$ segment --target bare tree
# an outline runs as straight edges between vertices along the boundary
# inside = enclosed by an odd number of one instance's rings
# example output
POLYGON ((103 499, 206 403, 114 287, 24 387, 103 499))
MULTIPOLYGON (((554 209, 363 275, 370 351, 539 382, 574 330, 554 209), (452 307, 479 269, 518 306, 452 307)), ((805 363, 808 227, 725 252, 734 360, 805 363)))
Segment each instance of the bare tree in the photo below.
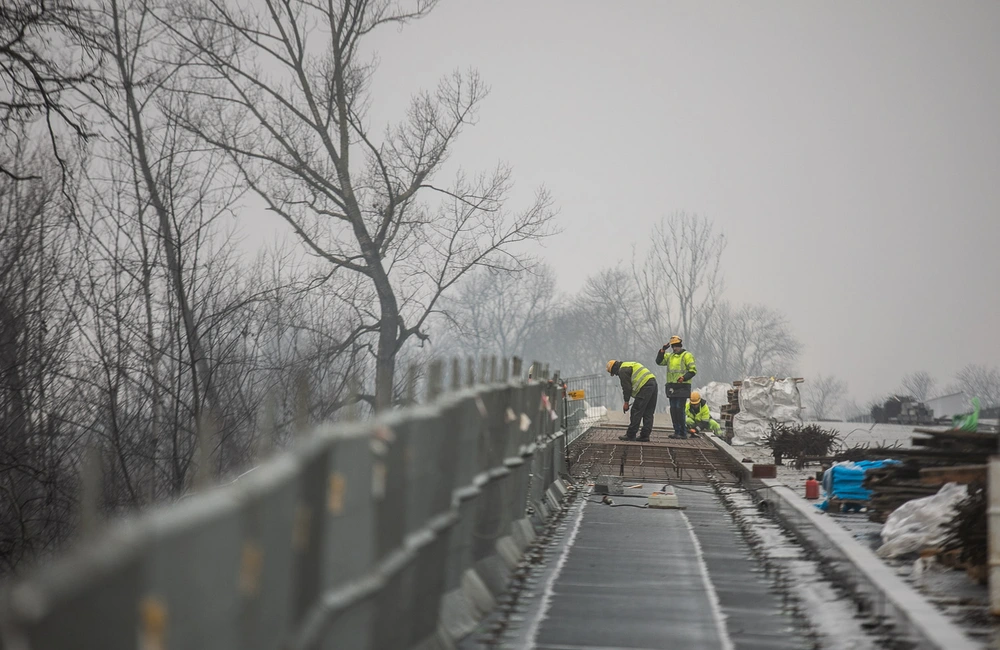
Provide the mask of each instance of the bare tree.
POLYGON ((811 410, 815 419, 826 419, 834 412, 841 401, 846 397, 848 388, 846 382, 833 376, 818 375, 814 380, 806 380, 804 394, 806 404, 811 410))
POLYGON ((177 495, 189 487, 198 429, 205 413, 213 415, 215 472, 223 472, 251 461, 252 449, 246 434, 257 411, 238 408, 236 399, 222 403, 222 393, 260 403, 245 391, 262 388, 251 379, 256 361, 244 343, 248 314, 271 288, 246 280, 233 255, 234 233, 219 227, 222 217, 230 216, 241 191, 225 179, 219 153, 210 151, 171 118, 181 97, 165 92, 163 83, 182 68, 161 65, 166 58, 164 29, 144 0, 102 0, 93 6, 102 23, 92 42, 110 64, 104 74, 105 92, 82 92, 103 118, 104 137, 94 149, 95 162, 80 224, 86 238, 81 251, 90 260, 78 291, 86 305, 75 313, 87 348, 78 377, 92 387, 98 412, 81 424, 103 443, 110 486, 105 492, 109 507, 136 507, 165 494, 177 495))
POLYGON ((50 549, 66 537, 75 503, 72 459, 73 429, 66 424, 73 419, 72 404, 78 387, 66 380, 72 367, 72 351, 75 342, 74 331, 66 316, 71 298, 65 290, 73 274, 72 231, 68 231, 59 186, 60 170, 44 147, 30 148, 22 139, 11 162, 27 173, 22 180, 0 175, 0 433, 0 574, 14 569, 21 560, 50 549))
POLYGON ((375 339, 375 403, 385 409, 391 401, 397 355, 410 338, 425 339, 427 319, 435 312, 442 294, 475 266, 517 269, 524 263, 512 246, 547 234, 552 213, 550 196, 540 189, 531 205, 518 213, 504 208, 512 186, 510 169, 502 165, 479 177, 459 173, 448 187, 434 182, 463 127, 473 124, 487 90, 476 73, 454 74, 441 82, 436 91, 416 95, 403 122, 379 136, 366 124, 367 90, 376 65, 360 58, 361 42, 381 26, 397 27, 426 15, 437 4, 432 0, 340 0, 322 5, 298 0, 283 3, 267 0, 259 11, 236 11, 224 2, 190 2, 164 23, 174 28, 180 58, 191 58, 198 71, 172 87, 199 103, 181 114, 188 129, 227 153, 241 177, 274 213, 287 223, 309 253, 329 264, 331 273, 358 274, 372 285, 377 301, 374 309, 358 307, 375 339), (437 202, 429 204, 421 200, 429 191, 437 202))
MULTIPOLYGON (((60 141, 66 131, 76 138, 85 140, 94 135, 85 114, 68 95, 74 90, 99 80, 99 59, 89 47, 94 29, 91 13, 84 4, 71 0, 5 0, 0 6, 0 84, 5 90, 0 96, 0 130, 11 134, 41 119, 45 125, 39 135, 44 134, 50 144, 50 152, 59 164, 64 182, 68 171, 66 155, 60 141)), ((15 157, 8 151, 0 154, 0 173, 16 180, 23 180, 32 175, 14 164, 15 157)))
POLYGON ((540 263, 525 271, 518 272, 484 268, 472 272, 456 287, 456 291, 442 303, 449 321, 452 337, 457 352, 478 358, 484 354, 498 354, 503 358, 524 355, 526 349, 553 315, 556 307, 555 274, 551 267, 540 263))
POLYGON ((956 375, 957 380, 968 397, 979 397, 983 407, 990 407, 1000 405, 1000 371, 995 367, 989 367, 979 364, 969 364, 960 370, 956 375))
POLYGON ((743 305, 736 307, 722 300, 710 317, 705 329, 701 348, 703 352, 699 360, 700 382, 711 380, 731 381, 751 376, 788 376, 802 346, 791 332, 789 324, 782 314, 763 305, 743 305))
POLYGON ((925 371, 919 371, 910 373, 903 377, 901 384, 902 393, 909 395, 921 402, 925 402, 929 399, 934 388, 937 382, 935 378, 925 371))
POLYGON ((654 227, 650 248, 642 262, 633 264, 633 274, 644 300, 633 307, 642 310, 644 323, 653 330, 646 337, 661 341, 655 350, 673 334, 680 334, 688 348, 696 351, 702 348, 705 330, 718 305, 724 285, 719 262, 727 244, 725 234, 716 231, 712 221, 698 215, 679 212, 666 217, 654 227))

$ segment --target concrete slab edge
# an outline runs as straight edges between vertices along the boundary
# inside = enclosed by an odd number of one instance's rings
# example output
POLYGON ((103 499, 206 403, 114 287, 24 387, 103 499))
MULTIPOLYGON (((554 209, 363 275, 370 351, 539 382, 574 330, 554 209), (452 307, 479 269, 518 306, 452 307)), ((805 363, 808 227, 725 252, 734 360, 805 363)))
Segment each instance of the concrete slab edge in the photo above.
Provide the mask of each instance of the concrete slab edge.
MULTIPOLYGON (((872 601, 873 607, 885 609, 884 614, 892 618, 898 630, 911 634, 920 650, 978 650, 982 645, 971 640, 955 625, 916 590, 898 576, 871 551, 856 541, 849 532, 827 517, 794 491, 775 479, 760 479, 763 489, 758 490, 757 497, 770 501, 777 516, 822 556, 828 558, 833 555, 852 568, 851 575, 845 576, 872 601)), ((743 478, 750 481, 752 468, 742 462, 743 455, 724 441, 713 436, 707 436, 710 441, 728 456, 743 478)))
MULTIPOLYGON (((825 558, 834 555, 853 568, 851 575, 846 577, 856 582, 855 586, 870 598, 874 607, 883 607, 896 624, 897 629, 910 633, 918 648, 930 650, 976 650, 982 646, 973 641, 917 591, 896 574, 871 551, 860 544, 841 526, 827 517, 793 490, 776 479, 759 479, 764 487, 756 495, 771 502, 778 517, 825 558)), ((749 463, 742 463, 743 455, 735 448, 714 436, 708 436, 709 440, 727 455, 744 479, 750 480, 752 471, 749 463)))
MULTIPOLYGON (((850 578, 857 582, 856 587, 873 600, 873 606, 884 606, 900 630, 910 630, 919 648, 942 650, 971 650, 981 647, 967 636, 918 592, 898 576, 871 551, 859 543, 840 525, 826 517, 791 489, 774 479, 761 479, 765 489, 758 491, 758 497, 767 499, 775 506, 774 511, 784 523, 794 530, 818 552, 825 557, 833 553, 854 569, 850 578)), ((709 440, 729 457, 744 479, 751 479, 751 466, 742 462, 743 455, 719 438, 710 435, 709 440)))
POLYGON ((897 630, 910 635, 918 648, 930 650, 976 650, 982 645, 973 641, 915 589, 901 578, 868 548, 857 542, 849 532, 777 480, 766 479, 761 482, 767 487, 758 493, 771 502, 778 517, 805 540, 824 547, 816 550, 826 558, 832 553, 853 569, 847 578, 857 584, 880 613, 894 620, 897 630))

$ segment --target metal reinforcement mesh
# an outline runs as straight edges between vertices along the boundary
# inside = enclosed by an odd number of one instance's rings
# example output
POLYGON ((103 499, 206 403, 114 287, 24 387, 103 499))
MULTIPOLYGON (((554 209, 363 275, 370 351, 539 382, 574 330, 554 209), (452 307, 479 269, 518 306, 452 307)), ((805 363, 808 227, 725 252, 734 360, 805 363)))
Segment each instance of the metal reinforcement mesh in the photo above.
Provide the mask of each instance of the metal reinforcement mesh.
POLYGON ((649 443, 625 442, 618 439, 626 429, 619 426, 594 426, 573 441, 568 450, 569 471, 574 478, 590 479, 606 475, 621 476, 630 481, 706 482, 711 478, 725 482, 735 482, 737 478, 726 456, 709 441, 701 437, 684 440, 669 440, 670 430, 654 429, 649 443))

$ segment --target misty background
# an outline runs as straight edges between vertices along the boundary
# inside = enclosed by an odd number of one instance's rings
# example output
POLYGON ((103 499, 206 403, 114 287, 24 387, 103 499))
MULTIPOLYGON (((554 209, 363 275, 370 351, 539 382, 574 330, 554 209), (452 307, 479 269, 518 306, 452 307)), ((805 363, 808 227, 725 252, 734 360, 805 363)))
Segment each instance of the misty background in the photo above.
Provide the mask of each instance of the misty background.
POLYGON ((0 9, 0 124, 0 478, 6 494, 0 513, 0 572, 56 547, 78 528, 83 467, 102 466, 101 505, 106 513, 134 510, 245 471, 319 421, 364 417, 423 398, 430 360, 458 361, 463 381, 489 373, 488 357, 538 359, 566 376, 599 374, 610 357, 653 365, 657 348, 678 333, 698 359, 697 385, 761 374, 805 377, 806 402, 816 417, 847 417, 895 391, 925 398, 957 389, 1000 404, 1000 345, 992 334, 1000 308, 991 283, 1000 275, 998 251, 999 85, 996 3, 965 3, 960 12, 937 3, 793 4, 530 2, 350 0, 280 12, 265 1, 227 4, 193 0, 155 7, 140 0, 80 0, 58 5, 18 0, 0 9))
POLYGON ((797 366, 802 375, 834 374, 848 380, 851 395, 859 401, 894 389, 906 373, 928 369, 944 385, 967 363, 1000 364, 1000 342, 994 333, 1000 307, 991 279, 1000 278, 1000 128, 1000 44, 995 37, 1000 5, 986 1, 949 5, 938 2, 823 3, 635 2, 612 8, 603 2, 444 2, 425 20, 375 39, 381 67, 375 90, 389 108, 456 67, 476 67, 493 89, 478 125, 463 138, 453 159, 473 168, 501 158, 511 163, 522 186, 544 183, 557 199, 562 234, 546 240, 538 253, 556 268, 559 290, 577 292, 595 267, 628 261, 660 218, 679 209, 709 217, 730 239, 722 261, 728 296, 742 302, 767 304, 785 314, 803 345, 797 366))

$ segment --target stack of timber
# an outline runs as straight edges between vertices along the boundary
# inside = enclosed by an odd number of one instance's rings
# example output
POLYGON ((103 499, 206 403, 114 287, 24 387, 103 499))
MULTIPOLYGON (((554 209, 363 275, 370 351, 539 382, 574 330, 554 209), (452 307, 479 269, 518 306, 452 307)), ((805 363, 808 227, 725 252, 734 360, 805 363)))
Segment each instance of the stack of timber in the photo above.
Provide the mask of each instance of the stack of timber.
POLYGON ((968 484, 985 480, 987 457, 997 452, 998 436, 994 434, 949 430, 945 431, 917 428, 911 442, 913 448, 874 448, 863 450, 860 455, 869 458, 895 458, 903 463, 867 471, 863 487, 873 491, 868 505, 870 520, 883 523, 893 511, 905 502, 935 494, 945 483, 954 482, 968 484))

